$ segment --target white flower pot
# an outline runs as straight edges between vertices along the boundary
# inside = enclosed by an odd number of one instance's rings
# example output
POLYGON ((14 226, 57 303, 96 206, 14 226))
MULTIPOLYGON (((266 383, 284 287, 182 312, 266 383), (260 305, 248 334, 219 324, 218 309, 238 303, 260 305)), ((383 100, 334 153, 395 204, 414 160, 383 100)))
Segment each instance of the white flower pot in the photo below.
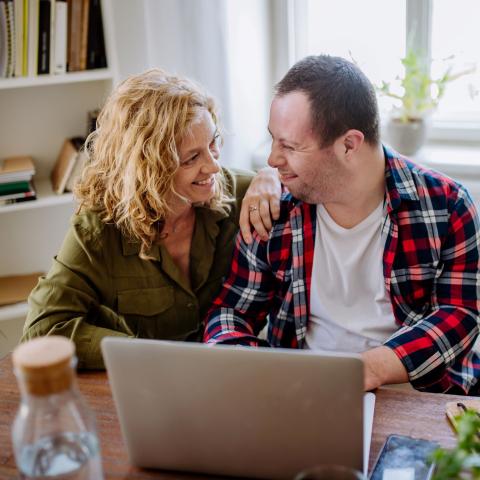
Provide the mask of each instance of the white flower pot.
POLYGON ((428 123, 425 119, 420 119, 407 122, 403 122, 398 119, 393 118, 388 121, 386 128, 386 140, 392 147, 400 153, 408 156, 413 155, 422 147, 426 140, 428 128, 428 123))

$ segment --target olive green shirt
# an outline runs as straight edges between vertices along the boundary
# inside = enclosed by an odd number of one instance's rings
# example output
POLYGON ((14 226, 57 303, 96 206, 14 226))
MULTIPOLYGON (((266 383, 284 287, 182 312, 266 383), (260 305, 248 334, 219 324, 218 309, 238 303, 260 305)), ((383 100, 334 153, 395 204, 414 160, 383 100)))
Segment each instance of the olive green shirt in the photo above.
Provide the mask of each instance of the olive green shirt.
POLYGON ((241 201, 253 175, 247 172, 231 173, 224 169, 231 195, 236 199, 229 214, 220 213, 205 207, 195 207, 195 223, 190 252, 190 286, 162 244, 154 244, 149 253, 155 260, 142 260, 139 256, 140 244, 126 239, 114 225, 103 223, 95 213, 88 211, 72 216, 70 228, 48 274, 41 278, 29 297, 29 311, 24 328, 23 340, 50 334, 57 334, 69 337, 75 342, 80 368, 104 368, 99 342, 106 336, 115 336, 196 341, 201 340, 203 332, 203 320, 231 264, 235 236, 238 228, 238 218, 241 201))

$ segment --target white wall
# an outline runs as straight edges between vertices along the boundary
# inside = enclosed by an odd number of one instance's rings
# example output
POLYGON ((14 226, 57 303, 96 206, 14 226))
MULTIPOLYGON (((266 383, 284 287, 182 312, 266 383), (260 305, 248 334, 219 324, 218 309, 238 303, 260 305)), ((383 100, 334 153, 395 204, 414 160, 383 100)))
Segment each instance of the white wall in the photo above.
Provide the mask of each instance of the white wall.
POLYGON ((115 55, 116 77, 121 80, 130 75, 144 71, 148 66, 147 37, 145 23, 146 0, 111 0, 111 6, 108 12, 113 16, 113 21, 110 25, 112 31, 110 37, 112 44, 109 54, 115 55))
POLYGON ((226 133, 222 156, 222 164, 251 168, 253 152, 265 141, 274 65, 271 36, 273 29, 273 0, 116 0, 113 4, 113 36, 115 47, 118 80, 156 66, 174 73, 188 76, 200 83, 217 99, 226 133))
POLYGON ((160 67, 173 72, 189 76, 203 85, 217 99, 221 109, 222 119, 227 132, 222 157, 223 164, 250 167, 253 152, 264 139, 267 125, 272 65, 270 50, 271 13, 271 0, 143 0, 145 21, 146 61, 148 67, 160 67))
POLYGON ((231 129, 229 138, 233 151, 232 164, 240 166, 250 166, 253 158, 253 153, 265 140, 268 135, 267 130, 269 109, 271 97, 273 80, 273 62, 271 34, 272 30, 272 19, 270 2, 255 0, 227 1, 227 22, 229 26, 227 38, 229 64, 230 91, 231 129))

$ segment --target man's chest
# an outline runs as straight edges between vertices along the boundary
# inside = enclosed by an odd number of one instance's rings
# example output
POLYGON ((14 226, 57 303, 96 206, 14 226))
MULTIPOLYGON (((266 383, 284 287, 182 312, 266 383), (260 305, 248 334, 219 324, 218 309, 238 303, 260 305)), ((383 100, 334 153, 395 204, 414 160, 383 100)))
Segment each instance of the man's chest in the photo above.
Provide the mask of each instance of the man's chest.
MULTIPOLYGON (((404 216, 404 223, 397 223, 386 234, 385 240, 381 245, 381 251, 375 256, 376 268, 364 268, 357 281, 368 283, 383 281, 392 303, 402 303, 415 310, 423 310, 431 304, 436 282, 442 273, 443 267, 441 256, 441 239, 438 235, 439 229, 433 229, 425 225, 413 229, 404 216)), ((268 256, 274 280, 276 284, 277 296, 292 299, 299 292, 298 285, 303 284, 305 292, 310 295, 315 254, 315 239, 310 248, 307 242, 295 240, 291 235, 291 231, 287 231, 289 241, 271 245, 268 256), (285 296, 288 291, 292 294, 289 298, 285 296), (302 255, 294 254, 301 251, 302 255)), ((334 258, 328 251, 324 250, 319 254, 324 256, 316 270, 318 287, 322 289, 322 282, 326 291, 336 287, 331 282, 346 280, 341 268, 342 258, 334 258), (337 264, 337 277, 332 277, 328 270, 334 260, 337 264)))

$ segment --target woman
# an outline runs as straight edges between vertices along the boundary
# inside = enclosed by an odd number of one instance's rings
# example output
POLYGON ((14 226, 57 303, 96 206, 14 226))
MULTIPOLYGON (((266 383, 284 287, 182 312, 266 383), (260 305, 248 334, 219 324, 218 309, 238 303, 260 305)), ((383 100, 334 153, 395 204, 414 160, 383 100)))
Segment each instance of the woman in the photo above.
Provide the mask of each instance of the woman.
MULTIPOLYGON (((151 70, 126 80, 111 95, 98 118, 97 130, 87 138, 88 163, 75 190, 80 206, 62 246, 48 274, 41 278, 29 298, 30 309, 24 329, 23 339, 57 333, 71 338, 76 344, 79 368, 104 368, 99 343, 104 336, 119 336, 197 341, 202 337, 202 320, 229 267, 238 222, 239 206, 252 177, 248 172, 235 174, 218 166, 220 135, 218 120, 213 100, 192 82, 157 70, 151 70)), ((265 201, 253 192, 248 210, 257 226, 261 212, 265 214, 265 201)), ((271 195, 273 206, 279 197, 280 185, 273 175, 267 173, 260 190, 279 193, 271 195)))

